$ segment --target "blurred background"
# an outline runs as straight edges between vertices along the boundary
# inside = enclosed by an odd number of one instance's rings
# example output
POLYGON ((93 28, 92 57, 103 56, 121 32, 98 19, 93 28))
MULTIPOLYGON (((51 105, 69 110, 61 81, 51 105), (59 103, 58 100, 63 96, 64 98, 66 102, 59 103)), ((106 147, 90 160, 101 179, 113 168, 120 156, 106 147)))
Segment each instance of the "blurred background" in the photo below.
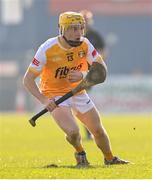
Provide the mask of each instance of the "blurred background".
POLYGON ((81 11, 82 9, 86 9, 92 11, 94 18, 93 26, 105 40, 106 45, 108 52, 106 63, 108 67, 108 76, 106 81, 103 85, 99 85, 95 87, 89 92, 98 108, 100 110, 104 113, 151 113, 152 109, 152 0, 75 0, 77 1, 69 0, 0 0, 0 111, 5 112, 12 111, 20 113, 38 111, 39 105, 24 89, 22 85, 22 78, 39 45, 49 38, 58 35, 58 17, 61 12, 68 11, 81 11))

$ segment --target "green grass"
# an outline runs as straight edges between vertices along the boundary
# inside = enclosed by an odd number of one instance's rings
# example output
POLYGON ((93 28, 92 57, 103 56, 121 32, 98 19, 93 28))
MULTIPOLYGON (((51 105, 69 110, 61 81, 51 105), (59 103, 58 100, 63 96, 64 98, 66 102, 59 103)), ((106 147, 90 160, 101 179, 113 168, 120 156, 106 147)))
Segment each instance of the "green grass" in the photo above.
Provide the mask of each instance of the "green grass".
MULTIPOLYGON (((130 178, 152 178, 152 116, 148 115, 147 116, 139 115, 138 116, 132 115, 111 115, 103 117, 103 123, 109 134, 111 141, 114 154, 118 155, 123 158, 131 161, 135 164, 111 166, 109 167, 103 165, 103 157, 99 150, 96 146, 94 142, 83 139, 83 143, 88 155, 88 158, 92 166, 88 168, 78 169, 74 167, 75 161, 73 154, 74 150, 66 141, 63 133, 51 118, 49 121, 49 116, 44 116, 39 121, 35 128, 31 127, 27 120, 29 119, 30 115, 28 114, 24 115, 10 114, 1 114, 0 117, 0 179, 7 178, 11 179, 16 178, 30 178, 34 179, 39 178, 56 178, 60 179, 64 178, 69 179, 77 178, 94 179, 92 178, 100 179, 107 178, 105 179, 115 178, 119 179, 130 178), (44 168, 44 166, 52 163, 58 165, 58 169, 54 167, 50 168, 44 168)), ((84 137, 83 127, 80 124, 82 136, 84 137)))

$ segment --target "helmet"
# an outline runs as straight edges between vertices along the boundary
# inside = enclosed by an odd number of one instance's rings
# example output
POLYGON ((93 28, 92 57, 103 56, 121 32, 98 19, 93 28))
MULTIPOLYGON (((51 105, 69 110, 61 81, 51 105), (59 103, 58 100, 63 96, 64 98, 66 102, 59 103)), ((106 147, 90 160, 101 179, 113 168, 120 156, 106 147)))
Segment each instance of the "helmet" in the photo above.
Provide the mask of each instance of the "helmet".
POLYGON ((67 28, 73 25, 83 25, 83 26, 85 25, 85 21, 83 15, 79 13, 75 12, 65 12, 61 14, 60 13, 59 20, 59 25, 60 33, 63 34, 65 30, 69 29, 67 28))

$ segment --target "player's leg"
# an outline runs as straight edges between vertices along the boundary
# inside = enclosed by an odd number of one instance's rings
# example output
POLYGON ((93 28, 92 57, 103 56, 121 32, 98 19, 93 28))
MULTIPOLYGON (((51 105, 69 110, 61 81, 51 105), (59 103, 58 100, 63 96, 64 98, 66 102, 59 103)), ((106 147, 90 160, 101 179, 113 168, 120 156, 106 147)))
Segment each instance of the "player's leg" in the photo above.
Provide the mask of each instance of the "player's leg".
POLYGON ((78 119, 88 128, 93 135, 96 143, 97 145, 102 151, 105 157, 109 159, 112 159, 113 157, 111 148, 109 138, 105 129, 100 121, 99 115, 96 109, 93 107, 92 109, 87 112, 83 114, 84 113, 78 112, 77 115, 78 119))
POLYGON ((76 148, 80 146, 80 139, 81 139, 78 126, 77 125, 71 111, 69 107, 59 106, 61 107, 56 108, 52 113, 52 115, 58 125, 65 133, 67 137, 68 141, 71 144, 76 148))
POLYGON ((129 161, 123 160, 117 157, 115 157, 113 156, 110 144, 110 141, 107 133, 105 129, 100 121, 100 118, 98 113, 96 109, 97 108, 93 108, 87 112, 83 114, 79 112, 77 115, 78 118, 83 122, 93 135, 96 143, 99 148, 103 153, 104 157, 104 162, 106 165, 119 164, 125 164, 129 163, 129 161))
POLYGON ((83 147, 82 146, 81 141, 81 137, 78 126, 77 125, 74 118, 70 108, 68 107, 63 106, 59 106, 59 107, 55 109, 52 113, 52 115, 59 127, 65 132, 67 141, 74 147, 76 151, 75 156, 75 157, 77 161, 77 165, 80 166, 87 166, 89 164, 86 157, 86 154, 83 147))
POLYGON ((77 109, 77 113, 76 115, 80 120, 89 130, 93 135, 96 143, 99 148, 103 153, 105 160, 105 164, 111 163, 116 164, 120 164, 127 163, 127 161, 120 160, 120 159, 113 156, 112 152, 109 138, 107 133, 101 121, 99 114, 90 98, 89 98, 87 94, 83 94, 83 95, 76 96, 74 100, 75 108, 77 109))

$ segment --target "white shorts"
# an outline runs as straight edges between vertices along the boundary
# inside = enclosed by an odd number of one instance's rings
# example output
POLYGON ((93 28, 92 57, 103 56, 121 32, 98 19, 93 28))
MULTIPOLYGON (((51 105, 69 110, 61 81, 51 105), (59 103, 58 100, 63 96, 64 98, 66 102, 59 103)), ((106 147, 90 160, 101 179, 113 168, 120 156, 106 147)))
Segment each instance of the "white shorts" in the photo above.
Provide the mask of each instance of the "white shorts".
MULTIPOLYGON (((82 93, 84 94, 80 94, 73 96, 70 98, 59 104, 58 106, 63 106, 70 107, 76 115, 77 112, 83 113, 81 114, 85 113, 94 107, 96 106, 94 104, 88 95, 87 93, 82 93)), ((55 100, 57 100, 62 96, 57 96, 56 95, 55 100)))

